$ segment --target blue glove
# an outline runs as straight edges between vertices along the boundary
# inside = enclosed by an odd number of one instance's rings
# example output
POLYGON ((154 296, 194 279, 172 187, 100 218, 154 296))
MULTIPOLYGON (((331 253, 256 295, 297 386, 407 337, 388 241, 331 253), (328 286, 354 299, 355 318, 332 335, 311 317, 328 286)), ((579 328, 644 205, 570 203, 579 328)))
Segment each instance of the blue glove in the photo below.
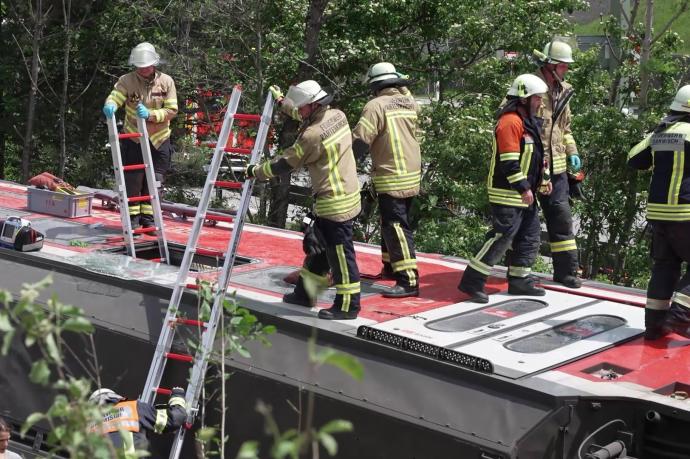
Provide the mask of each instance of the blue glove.
POLYGON ((102 111, 106 118, 111 118, 117 110, 117 106, 115 104, 111 103, 106 103, 103 107, 102 111))
POLYGON ((137 116, 145 120, 148 119, 149 115, 149 110, 141 103, 140 102, 137 106, 137 116))
POLYGON ((568 157, 568 163, 572 171, 573 172, 577 172, 580 170, 581 166, 581 161, 580 157, 576 154, 573 155, 569 156, 568 157))

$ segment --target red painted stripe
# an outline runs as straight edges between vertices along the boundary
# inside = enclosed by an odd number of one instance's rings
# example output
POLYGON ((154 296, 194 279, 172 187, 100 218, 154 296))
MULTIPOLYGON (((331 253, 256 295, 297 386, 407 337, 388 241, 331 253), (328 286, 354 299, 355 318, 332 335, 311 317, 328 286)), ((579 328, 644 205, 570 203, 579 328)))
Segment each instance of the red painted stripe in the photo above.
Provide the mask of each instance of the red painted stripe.
POLYGON ((231 189, 241 189, 243 185, 243 183, 242 182, 230 181, 216 181, 215 180, 214 185, 219 187, 231 189))
POLYGON ((128 202, 133 202, 150 201, 151 199, 152 198, 148 195, 144 195, 142 196, 128 197, 128 202))
POLYGON ((259 121, 261 120, 261 116, 257 114, 249 114, 237 113, 232 117, 235 119, 240 120, 259 121))
POLYGON ((223 216, 215 214, 207 214, 205 218, 208 220, 213 221, 226 222, 231 223, 234 221, 234 217, 230 216, 223 216))
POLYGON ((124 139, 137 138, 142 137, 142 134, 137 132, 138 133, 124 133, 118 134, 118 138, 120 139, 124 139))
POLYGON ((136 164, 132 165, 129 165, 123 166, 123 171, 127 172, 128 171, 141 170, 146 168, 146 165, 144 164, 136 164))
POLYGON ((192 362, 194 358, 190 355, 172 353, 168 352, 169 353, 165 353, 165 356, 170 359, 175 360, 187 362, 192 362))
POLYGON ((201 248, 197 248, 195 252, 200 255, 210 256, 215 257, 222 257, 226 254, 224 252, 217 250, 201 248))
POLYGON ((229 153, 246 154, 251 154, 252 150, 248 148, 227 147, 223 149, 225 150, 224 151, 229 153))

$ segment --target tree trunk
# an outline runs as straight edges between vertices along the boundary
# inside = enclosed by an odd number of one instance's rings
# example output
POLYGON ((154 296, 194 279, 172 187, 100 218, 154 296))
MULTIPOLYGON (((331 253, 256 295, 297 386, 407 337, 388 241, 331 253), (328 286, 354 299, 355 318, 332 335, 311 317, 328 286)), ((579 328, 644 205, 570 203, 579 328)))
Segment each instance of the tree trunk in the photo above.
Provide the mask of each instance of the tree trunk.
POLYGON ((28 103, 27 112, 27 117, 22 156, 22 183, 26 183, 30 175, 30 166, 32 155, 33 141, 32 143, 36 104, 37 104, 38 79, 39 67, 39 53, 40 41, 42 37, 43 25, 42 0, 37 0, 34 15, 34 26, 32 40, 32 60, 30 73, 31 77, 31 86, 28 103))
POLYGON ((71 19, 71 0, 63 0, 63 15, 64 21, 65 45, 63 56, 63 84, 58 117, 60 134, 60 153, 58 169, 58 176, 64 179, 67 155, 66 148, 66 116, 68 101, 69 75, 69 64, 71 44, 71 29, 70 25, 71 19))
POLYGON ((645 31, 641 46, 640 67, 640 85, 639 104, 640 112, 645 112, 647 107, 647 99, 650 82, 650 78, 648 65, 650 57, 652 41, 652 31, 654 7, 654 0, 647 0, 645 20, 645 31))
MULTIPOLYGON (((297 73, 297 80, 302 81, 313 76, 313 67, 318 51, 320 30, 323 24, 323 15, 329 0, 311 0, 306 22, 305 39, 305 47, 306 59, 300 62, 297 73)), ((271 181, 271 204, 268 219, 268 225, 282 228, 286 226, 290 181, 289 176, 282 176, 271 181)), ((295 139, 299 124, 295 122, 286 122, 280 134, 280 144, 285 144, 288 139, 295 139)))

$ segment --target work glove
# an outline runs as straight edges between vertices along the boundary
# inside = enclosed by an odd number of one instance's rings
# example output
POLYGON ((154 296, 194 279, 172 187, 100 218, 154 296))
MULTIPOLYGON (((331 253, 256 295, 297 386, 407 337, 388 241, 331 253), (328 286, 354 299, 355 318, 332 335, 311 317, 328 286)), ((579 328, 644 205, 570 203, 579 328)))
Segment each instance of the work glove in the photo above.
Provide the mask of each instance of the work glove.
POLYGON ((140 103, 139 103, 136 108, 137 114, 138 117, 144 119, 144 120, 148 119, 149 115, 149 111, 144 104, 140 103))
POLYGON ((314 226, 314 221, 313 223, 308 224, 304 231, 303 248, 304 253, 309 256, 321 255, 326 249, 323 236, 320 230, 314 226))
POLYGON ((575 154, 573 155, 568 156, 568 164, 573 172, 577 172, 580 170, 581 166, 581 160, 579 156, 580 155, 575 154))
POLYGON ((269 90, 275 100, 278 101, 282 100, 284 97, 284 95, 279 86, 275 85, 269 86, 269 90))
POLYGON ((248 178, 255 178, 254 172, 257 166, 252 164, 250 164, 246 166, 245 172, 245 176, 248 178))
POLYGON ((111 103, 106 103, 103 107, 102 111, 106 118, 111 118, 117 110, 117 106, 115 104, 111 103))
POLYGON ((185 396, 185 389, 184 389, 181 387, 173 387, 171 391, 171 397, 180 397, 184 398, 185 396))

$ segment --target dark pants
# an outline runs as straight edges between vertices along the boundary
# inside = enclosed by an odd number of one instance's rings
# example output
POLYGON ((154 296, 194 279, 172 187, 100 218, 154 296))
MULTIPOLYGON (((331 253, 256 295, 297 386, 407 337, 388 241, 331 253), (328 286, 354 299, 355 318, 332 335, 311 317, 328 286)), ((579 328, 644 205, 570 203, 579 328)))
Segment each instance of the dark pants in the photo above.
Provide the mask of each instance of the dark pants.
POLYGON ((540 225, 538 211, 536 203, 528 208, 520 208, 491 204, 493 229, 488 233, 486 242, 476 256, 472 258, 462 277, 460 285, 464 291, 482 291, 493 266, 501 260, 506 252, 510 249, 508 278, 523 278, 528 276, 538 253, 540 238, 540 225))
POLYGON ((297 294, 308 298, 315 299, 319 291, 328 286, 327 276, 328 272, 332 272, 336 294, 333 307, 345 311, 360 311, 360 277, 355 255, 353 240, 353 220, 342 222, 336 222, 326 219, 317 217, 315 224, 325 240, 326 251, 316 255, 309 255, 305 258, 298 283, 295 290, 297 294))
POLYGON ((396 198, 386 194, 379 194, 378 199, 381 218, 381 249, 384 268, 388 268, 393 272, 397 285, 408 287, 418 287, 418 274, 413 233, 410 227, 409 214, 413 198, 396 198))
POLYGON ((656 221, 651 223, 653 227, 651 254, 653 265, 647 292, 647 308, 655 310, 667 310, 672 300, 682 307, 690 309, 690 271, 686 271, 681 278, 681 266, 684 261, 690 263, 690 222, 666 222, 656 221))
POLYGON ((569 186, 566 172, 552 176, 553 189, 550 195, 539 195, 538 197, 545 219, 551 250, 554 272, 554 279, 558 280, 568 275, 577 275, 579 266, 577 246, 573 232, 573 220, 569 200, 569 186))
MULTIPOLYGON (((166 174, 170 168, 172 153, 172 146, 169 139, 156 148, 149 142, 154 170, 156 180, 160 181, 162 186, 166 174)), ((130 197, 149 195, 147 182, 144 170, 125 171, 125 186, 127 194, 130 197)), ((143 156, 140 144, 127 139, 120 142, 123 165, 143 164, 143 156)), ((152 219, 153 211, 149 200, 130 204, 130 216, 142 215, 152 219)))

